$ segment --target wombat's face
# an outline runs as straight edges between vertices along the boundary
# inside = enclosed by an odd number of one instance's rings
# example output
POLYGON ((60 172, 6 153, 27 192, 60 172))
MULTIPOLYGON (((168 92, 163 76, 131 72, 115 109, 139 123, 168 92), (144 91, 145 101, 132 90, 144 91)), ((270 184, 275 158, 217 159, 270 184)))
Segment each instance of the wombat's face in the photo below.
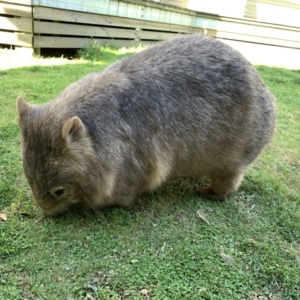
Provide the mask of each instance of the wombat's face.
POLYGON ((55 118, 51 121, 46 113, 44 107, 35 107, 30 105, 26 101, 19 97, 17 101, 17 107, 19 118, 19 124, 22 136, 22 151, 24 172, 31 188, 36 202, 45 212, 52 215, 59 214, 75 204, 79 204, 88 203, 88 199, 93 190, 89 178, 89 174, 93 168, 93 163, 94 153, 91 141, 81 120, 77 117, 68 118, 60 124, 55 124, 55 118))

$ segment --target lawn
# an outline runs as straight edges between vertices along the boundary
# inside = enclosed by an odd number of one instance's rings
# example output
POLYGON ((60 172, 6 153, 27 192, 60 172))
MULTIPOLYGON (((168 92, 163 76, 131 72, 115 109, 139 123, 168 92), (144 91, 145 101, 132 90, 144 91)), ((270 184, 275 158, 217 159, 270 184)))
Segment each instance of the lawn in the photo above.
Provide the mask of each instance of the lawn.
POLYGON ((0 71, 0 214, 0 300, 35 299, 144 299, 170 300, 183 299, 277 299, 300 299, 300 108, 300 72, 275 68, 257 67, 267 85, 277 98, 279 116, 276 136, 263 155, 248 171, 239 191, 222 203, 199 197, 194 188, 202 184, 196 180, 175 180, 154 192, 146 194, 137 199, 137 203, 131 210, 115 209, 100 211, 72 211, 56 217, 45 216, 33 202, 30 190, 22 171, 20 147, 20 136, 16 120, 15 101, 19 94, 32 103, 43 103, 58 95, 65 86, 88 73, 102 69, 107 65, 127 54, 103 49, 98 62, 85 61, 58 66, 33 66, 0 71))

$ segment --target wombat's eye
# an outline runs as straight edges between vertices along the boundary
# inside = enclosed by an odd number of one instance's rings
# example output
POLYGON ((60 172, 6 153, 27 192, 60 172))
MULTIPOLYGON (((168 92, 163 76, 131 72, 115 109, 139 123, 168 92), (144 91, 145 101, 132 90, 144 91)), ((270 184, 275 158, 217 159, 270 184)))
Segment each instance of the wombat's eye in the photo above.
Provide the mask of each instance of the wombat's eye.
POLYGON ((56 186, 58 187, 54 187, 49 190, 49 193, 56 198, 58 198, 63 195, 65 191, 64 187, 60 186, 56 186))
POLYGON ((64 194, 64 190, 63 189, 59 189, 55 191, 55 195, 58 197, 64 194))

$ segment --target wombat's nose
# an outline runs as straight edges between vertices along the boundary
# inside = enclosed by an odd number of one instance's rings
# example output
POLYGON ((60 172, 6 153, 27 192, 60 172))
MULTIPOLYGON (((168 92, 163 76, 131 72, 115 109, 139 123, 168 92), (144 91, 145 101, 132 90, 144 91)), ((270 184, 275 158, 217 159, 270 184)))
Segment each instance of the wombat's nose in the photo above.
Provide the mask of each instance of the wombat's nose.
POLYGON ((60 186, 56 186, 56 187, 51 188, 49 191, 50 194, 56 198, 58 198, 63 195, 65 191, 64 187, 60 186))

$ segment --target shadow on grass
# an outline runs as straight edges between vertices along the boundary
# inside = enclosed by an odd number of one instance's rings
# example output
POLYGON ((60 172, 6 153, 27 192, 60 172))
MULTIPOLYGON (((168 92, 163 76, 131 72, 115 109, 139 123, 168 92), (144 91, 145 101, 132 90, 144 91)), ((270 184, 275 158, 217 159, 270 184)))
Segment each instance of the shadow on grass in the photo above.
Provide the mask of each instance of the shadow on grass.
POLYGON ((122 226, 132 225, 136 219, 143 219, 145 224, 168 218, 188 219, 191 214, 196 214, 199 209, 203 212, 211 213, 215 211, 221 211, 224 216, 230 215, 237 210, 238 203, 243 202, 243 207, 247 206, 251 206, 251 203, 255 203, 264 193, 264 191, 257 193, 257 186, 254 185, 247 189, 247 195, 243 187, 233 195, 224 201, 219 201, 201 196, 198 191, 209 183, 200 181, 196 179, 177 179, 166 184, 154 191, 143 194, 137 197, 135 203, 131 208, 127 209, 116 207, 104 209, 82 209, 77 207, 57 216, 45 216, 46 221, 51 219, 57 224, 71 224, 84 222, 87 225, 96 222, 103 226, 113 223, 115 227, 122 226))
POLYGON ((249 172, 238 191, 224 201, 219 201, 204 197, 198 192, 201 188, 208 185, 210 181, 201 181, 197 179, 178 179, 170 181, 154 191, 142 194, 137 197, 133 206, 128 209, 117 207, 93 210, 80 207, 73 207, 68 211, 56 216, 51 216, 43 215, 40 209, 36 207, 28 193, 22 194, 23 199, 19 200, 20 206, 27 201, 27 210, 32 211, 31 206, 35 206, 35 210, 34 215, 41 215, 43 219, 48 220, 52 219, 56 223, 73 223, 84 221, 91 221, 101 219, 104 223, 108 220, 117 224, 124 221, 124 219, 134 219, 138 216, 160 218, 180 213, 185 214, 196 212, 199 208, 210 211, 217 210, 224 210, 224 214, 229 214, 237 209, 237 206, 242 205, 244 209, 253 205, 259 205, 267 208, 272 204, 268 199, 272 198, 275 201, 287 194, 286 189, 278 185, 278 181, 272 179, 253 172, 249 172), (276 197, 274 197, 274 191, 276 191, 276 197))

